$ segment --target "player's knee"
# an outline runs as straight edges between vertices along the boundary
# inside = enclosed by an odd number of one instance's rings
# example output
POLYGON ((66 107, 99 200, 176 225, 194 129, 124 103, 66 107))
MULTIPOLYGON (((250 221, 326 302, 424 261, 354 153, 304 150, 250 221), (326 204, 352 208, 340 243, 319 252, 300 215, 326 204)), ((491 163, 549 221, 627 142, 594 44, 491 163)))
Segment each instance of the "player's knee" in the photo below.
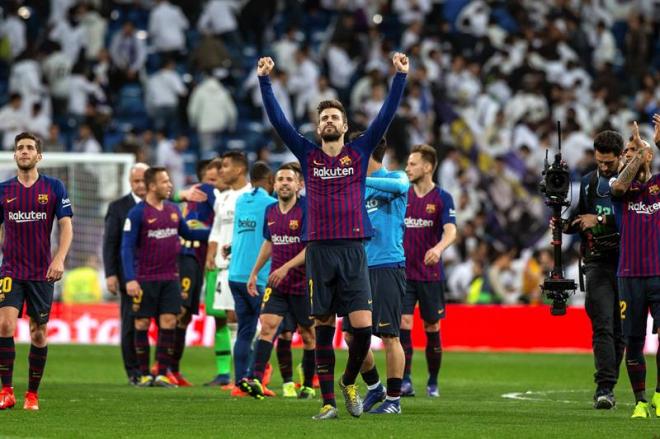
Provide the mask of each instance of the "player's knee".
POLYGON ((139 319, 135 319, 135 329, 141 331, 145 331, 149 329, 150 319, 140 318, 139 319))
POLYGON ((335 317, 332 315, 327 315, 325 316, 318 316, 315 318, 316 324, 316 326, 334 326, 335 321, 335 317))
POLYGON ((300 326, 300 332, 303 343, 304 349, 310 349, 314 348, 315 344, 315 335, 313 327, 309 327, 305 328, 300 326))
POLYGON ((176 325, 177 319, 176 321, 176 316, 173 314, 163 314, 159 316, 160 327, 163 329, 174 329, 176 325))
POLYGON ((424 330, 427 332, 439 332, 440 328, 440 326, 439 322, 432 323, 428 322, 424 322, 424 330))
POLYGON ((389 350, 395 347, 396 347, 397 344, 400 345, 400 341, 398 337, 393 336, 389 335, 382 335, 381 338, 383 345, 386 350, 389 350))
POLYGON ((346 344, 350 344, 353 338, 352 334, 351 334, 348 332, 344 331, 343 334, 344 342, 345 340, 346 344))
POLYGON ((46 346, 47 342, 47 330, 46 325, 36 325, 30 328, 31 342, 34 346, 41 347, 46 346))
POLYGON ((16 323, 6 319, 4 320, 0 320, 0 337, 13 337, 16 327, 16 323))
POLYGON ((278 338, 287 341, 291 341, 292 339, 292 332, 290 331, 281 332, 278 338))
POLYGON ((413 316, 411 315, 402 315, 401 322, 401 329, 409 330, 412 328, 413 320, 413 316))

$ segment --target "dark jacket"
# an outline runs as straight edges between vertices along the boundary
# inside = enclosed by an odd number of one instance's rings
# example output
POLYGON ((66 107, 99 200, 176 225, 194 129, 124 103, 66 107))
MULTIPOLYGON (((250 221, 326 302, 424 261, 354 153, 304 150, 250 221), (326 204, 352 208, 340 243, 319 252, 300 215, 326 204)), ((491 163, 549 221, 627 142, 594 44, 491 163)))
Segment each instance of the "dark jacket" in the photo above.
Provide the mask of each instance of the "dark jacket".
POLYGON ((121 259, 121 244, 124 224, 129 212, 136 204, 132 194, 129 194, 112 202, 109 206, 105 218, 105 226, 103 244, 103 256, 105 272, 105 277, 118 276, 120 284, 120 289, 123 291, 125 287, 121 259))

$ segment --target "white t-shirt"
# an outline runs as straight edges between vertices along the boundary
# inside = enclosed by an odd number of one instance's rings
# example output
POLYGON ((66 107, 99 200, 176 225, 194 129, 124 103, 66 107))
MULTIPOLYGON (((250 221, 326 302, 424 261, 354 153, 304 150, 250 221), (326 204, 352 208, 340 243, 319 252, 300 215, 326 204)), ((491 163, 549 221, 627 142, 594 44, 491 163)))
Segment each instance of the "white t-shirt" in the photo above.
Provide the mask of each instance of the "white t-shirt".
POLYGON ((223 269, 227 269, 229 265, 229 258, 225 258, 222 254, 222 247, 231 243, 232 239, 235 208, 237 199, 243 194, 252 190, 252 185, 249 183, 237 190, 229 189, 222 192, 216 198, 214 209, 215 214, 214 221, 209 238, 209 242, 214 242, 218 243, 218 248, 215 263, 218 268, 223 269))

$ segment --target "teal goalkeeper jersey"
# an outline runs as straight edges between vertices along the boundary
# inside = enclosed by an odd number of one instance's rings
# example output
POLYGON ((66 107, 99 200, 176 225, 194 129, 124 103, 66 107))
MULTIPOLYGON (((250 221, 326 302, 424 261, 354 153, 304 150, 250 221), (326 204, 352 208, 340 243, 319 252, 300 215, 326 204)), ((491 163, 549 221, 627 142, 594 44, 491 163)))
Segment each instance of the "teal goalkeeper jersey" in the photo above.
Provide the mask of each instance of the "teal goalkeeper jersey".
POLYGON ((369 268, 390 267, 405 267, 405 260, 403 244, 403 239, 405 228, 404 222, 407 203, 407 196, 409 184, 406 174, 400 171, 390 172, 382 168, 366 179, 366 190, 365 199, 367 212, 375 232, 371 240, 367 241, 365 246, 369 268))
MULTIPOLYGON (((229 281, 247 283, 250 274, 255 263, 264 240, 263 233, 265 212, 267 207, 278 201, 261 188, 256 188, 251 191, 240 196, 236 203, 233 232, 231 246, 231 256, 228 275, 229 281)), ((265 287, 270 269, 270 259, 258 273, 257 286, 265 287)))

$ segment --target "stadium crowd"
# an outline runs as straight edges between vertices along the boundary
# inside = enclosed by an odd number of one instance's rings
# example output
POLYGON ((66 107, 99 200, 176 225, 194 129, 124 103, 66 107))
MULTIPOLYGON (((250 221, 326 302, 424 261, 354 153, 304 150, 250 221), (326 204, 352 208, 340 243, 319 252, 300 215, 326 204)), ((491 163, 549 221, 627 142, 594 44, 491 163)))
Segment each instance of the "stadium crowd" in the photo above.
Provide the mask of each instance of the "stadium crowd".
MULTIPOLYGON (((448 300, 471 303, 536 303, 540 301, 539 285, 552 263, 547 232, 548 213, 537 187, 546 150, 556 148, 555 120, 562 122, 562 152, 576 179, 595 167, 592 136, 606 128, 629 134, 632 120, 640 121, 643 136, 652 137, 650 121, 660 106, 660 5, 657 1, 571 0, 536 1, 330 0, 212 0, 208 1, 160 0, 12 0, 3 2, 0 29, 0 127, 3 149, 11 149, 15 134, 28 129, 43 137, 45 151, 100 152, 132 152, 141 161, 167 167, 176 188, 193 182, 194 162, 234 148, 276 165, 292 158, 272 130, 263 111, 255 67, 258 56, 272 55, 280 69, 272 75, 273 91, 287 118, 312 139, 315 134, 315 107, 319 100, 337 98, 348 104, 351 131, 362 131, 382 106, 393 73, 388 54, 398 49, 407 53, 412 65, 407 91, 387 134, 389 149, 385 164, 391 169, 402 169, 411 146, 424 142, 434 146, 442 160, 437 177, 440 186, 451 194, 456 202, 458 241, 443 257, 448 277, 448 300)), ((571 263, 567 275, 577 272, 576 240, 565 246, 571 263)))

